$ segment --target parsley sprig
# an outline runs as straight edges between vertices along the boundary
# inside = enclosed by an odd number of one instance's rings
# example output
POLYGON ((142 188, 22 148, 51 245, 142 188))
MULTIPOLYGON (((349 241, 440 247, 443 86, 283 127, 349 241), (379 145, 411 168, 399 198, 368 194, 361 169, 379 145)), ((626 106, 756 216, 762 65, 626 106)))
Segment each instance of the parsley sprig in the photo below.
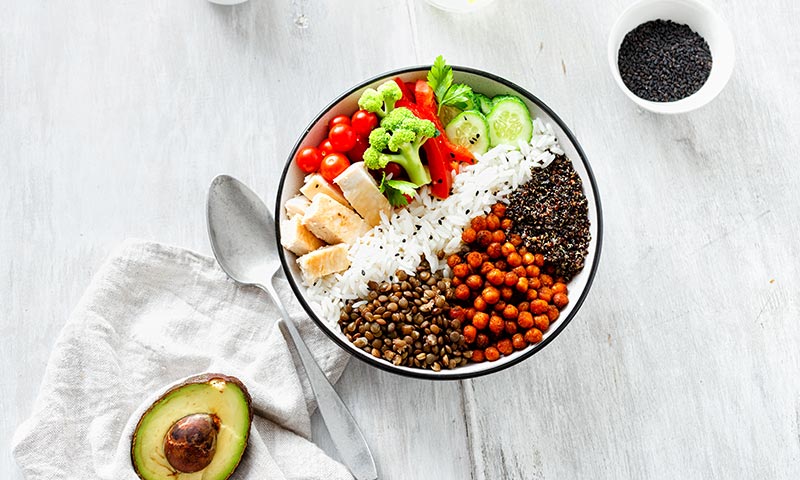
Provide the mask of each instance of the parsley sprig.
POLYGON ((408 200, 404 195, 408 195, 412 197, 416 194, 417 185, 408 181, 388 179, 384 172, 379 187, 380 192, 384 193, 392 206, 404 206, 408 204, 408 200))
POLYGON ((435 60, 433 65, 428 73, 427 78, 428 83, 433 90, 439 104, 439 110, 445 105, 453 106, 462 110, 467 110, 472 108, 474 104, 472 87, 464 84, 453 84, 453 74, 452 67, 448 65, 443 57, 440 54, 435 60))

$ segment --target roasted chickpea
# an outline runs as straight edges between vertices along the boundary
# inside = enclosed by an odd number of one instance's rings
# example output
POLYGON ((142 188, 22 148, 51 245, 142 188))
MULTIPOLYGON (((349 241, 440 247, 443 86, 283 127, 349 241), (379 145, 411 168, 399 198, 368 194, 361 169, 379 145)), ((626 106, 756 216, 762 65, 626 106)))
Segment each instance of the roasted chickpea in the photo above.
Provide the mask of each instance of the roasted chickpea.
POLYGON ((527 293, 529 287, 528 280, 527 278, 523 277, 522 277, 518 279, 518 280, 515 287, 516 290, 521 293, 527 293))
POLYGON ((517 266, 519 267, 514 267, 511 271, 515 273, 518 277, 525 277, 528 275, 524 266, 517 266))
POLYGON ((470 272, 469 266, 467 264, 461 263, 452 268, 453 274, 455 277, 462 278, 466 277, 470 272))
POLYGON ((517 323, 514 321, 506 321, 505 324, 505 333, 508 335, 514 335, 517 331, 517 327, 518 329, 517 323))
POLYGON ((523 263, 526 267, 533 264, 534 262, 534 256, 533 254, 529 252, 525 252, 522 256, 523 263))
POLYGON ((523 245, 517 249, 517 253, 518 253, 522 256, 524 256, 528 252, 527 248, 523 245))
POLYGON ((481 294, 482 298, 487 302, 485 303, 493 305, 497 303, 500 299, 500 293, 497 288, 490 286, 484 288, 481 294))
POLYGON ((496 315, 491 315, 489 322, 489 330, 496 335, 498 335, 503 331, 505 327, 505 323, 501 317, 496 315))
POLYGON ((467 321, 471 321, 474 319, 474 315, 478 312, 472 307, 471 307, 465 310, 465 318, 467 321))
POLYGON ((500 226, 500 219, 496 216, 497 215, 491 214, 486 217, 486 228, 491 231, 499 230, 500 226))
POLYGON ((477 349, 473 351, 471 359, 474 362, 479 363, 484 361, 485 359, 484 351, 482 350, 477 349))
POLYGON ((487 308, 487 303, 482 297, 478 296, 473 300, 473 306, 477 311, 482 312, 486 310, 487 308))
POLYGON ((504 276, 503 272, 496 268, 488 272, 486 276, 486 280, 493 285, 498 286, 502 285, 504 281, 504 276))
POLYGON ((525 301, 518 303, 517 307, 520 313, 521 312, 525 312, 529 311, 530 307, 530 303, 526 301, 525 301))
POLYGON ((512 337, 511 341, 514 348, 514 349, 519 350, 523 349, 527 346, 527 342, 524 340, 524 336, 520 333, 515 333, 512 337))
POLYGON ((470 226, 476 231, 487 230, 487 220, 485 216, 477 216, 471 219, 470 226))
POLYGON ((489 262, 484 262, 481 266, 480 270, 480 274, 485 276, 486 275, 492 270, 495 268, 493 263, 489 262))
POLYGON ((529 288, 537 289, 541 287, 541 283, 537 276, 532 278, 529 278, 529 288))
POLYGON ((535 299, 530 304, 530 310, 533 314, 537 315, 544 314, 547 312, 549 306, 547 302, 540 299, 535 299))
POLYGON ((512 288, 503 286, 500 290, 500 295, 503 300, 507 301, 511 299, 513 295, 514 290, 512 288))
POLYGON ((519 254, 519 253, 514 252, 507 256, 507 262, 510 267, 516 267, 521 265, 522 263, 522 258, 519 254))
POLYGON ((512 320, 517 318, 518 314, 519 313, 517 308, 513 305, 507 305, 503 311, 503 317, 508 320, 512 320))
POLYGON ((540 277, 541 282, 543 286, 549 287, 553 286, 554 282, 552 277, 550 275, 546 274, 541 274, 540 277))
POLYGON ((507 286, 512 287, 516 285, 518 280, 518 276, 515 273, 511 272, 507 272, 504 276, 504 281, 503 283, 507 286))
POLYGON ((507 257, 512 253, 516 252, 516 247, 512 244, 509 242, 507 242, 502 245, 502 256, 507 257))
POLYGON ((465 341, 470 344, 475 341, 477 335, 477 331, 475 326, 471 325, 468 325, 463 328, 463 333, 465 341))
POLYGON ((538 293, 536 289, 532 288, 531 281, 529 281, 529 288, 526 293, 526 300, 530 302, 537 299, 538 297, 538 293))
POLYGON ((476 241, 477 231, 472 228, 466 228, 462 233, 461 237, 463 242, 467 244, 470 244, 476 241))
POLYGON ((480 253, 474 251, 467 254, 466 261, 467 265, 472 268, 475 269, 479 268, 482 263, 482 257, 480 253))
POLYGON ((500 300, 493 306, 493 310, 499 314, 501 314, 504 309, 507 303, 502 300, 500 300))
POLYGON ((483 285, 483 278, 479 275, 473 274, 466 277, 465 283, 470 289, 475 290, 480 289, 483 285))
POLYGON ((498 360, 500 357, 500 353, 497 348, 493 347, 488 347, 485 351, 485 359, 491 362, 498 360))
POLYGON ((557 307, 550 305, 552 306, 549 306, 547 311, 547 315, 551 323, 557 320, 560 315, 560 313, 557 307))
POLYGON ((534 316, 534 326, 538 329, 544 332, 549 328, 550 322, 549 317, 545 314, 541 315, 534 316))
POLYGON ((513 226, 513 223, 511 219, 507 218, 503 218, 501 221, 501 228, 506 231, 510 230, 513 226))
POLYGON ((536 277, 538 278, 540 274, 540 268, 534 265, 526 265, 526 270, 528 277, 536 277))
POLYGON ((458 255, 454 254, 453 254, 449 256, 447 260, 447 264, 451 269, 460 263, 461 263, 461 259, 458 255))
POLYGON ((532 344, 539 343, 542 339, 542 332, 536 328, 532 328, 525 333, 524 337, 527 343, 532 344))
POLYGON ((486 248, 486 252, 490 259, 494 259, 498 258, 502 256, 502 251, 501 244, 497 242, 491 242, 486 248))
POLYGON ((504 355, 510 355, 513 351, 513 345, 511 340, 507 338, 497 341, 497 350, 504 355))
POLYGON ((476 239, 479 246, 485 247, 489 245, 492 241, 492 233, 487 230, 481 230, 477 232, 476 239))
POLYGON ((535 254, 535 259, 534 264, 539 267, 541 268, 544 264, 544 258, 543 254, 539 253, 540 254, 535 254))
POLYGON ((481 330, 485 329, 489 323, 489 315, 481 311, 477 311, 474 316, 472 320, 472 324, 476 329, 481 330))
POLYGON ((517 322, 520 327, 524 329, 528 329, 534 326, 533 316, 527 311, 523 311, 518 314, 517 322))
POLYGON ((452 307, 449 311, 449 317, 454 320, 456 319, 460 320, 464 318, 466 314, 466 310, 465 309, 457 305, 452 307))
POLYGON ((554 294, 558 293, 567 294, 568 292, 566 284, 562 282, 556 282, 551 288, 551 289, 554 294))
POLYGON ((487 253, 483 252, 482 254, 481 252, 481 259, 482 263, 488 261, 489 261, 489 257, 487 253))
POLYGON ((483 333, 479 333, 476 338, 476 345, 480 348, 485 348, 488 346, 490 341, 488 335, 483 333))
POLYGON ((501 203, 495 203, 491 208, 491 212, 499 218, 503 218, 505 216, 506 208, 507 208, 505 204, 501 203))
POLYGON ((451 280, 451 286, 456 287, 459 285, 460 285, 464 282, 463 281, 461 278, 457 277, 454 276, 451 280))
POLYGON ((495 262, 495 267, 499 269, 500 270, 504 271, 506 270, 508 266, 505 260, 501 259, 495 262))
POLYGON ((562 309, 568 304, 569 300, 567 295, 563 293, 555 293, 552 298, 553 305, 560 309, 562 309))
POLYGON ((469 299, 470 295, 470 289, 464 284, 463 284, 456 286, 454 294, 457 299, 461 300, 465 300, 469 299))
POLYGON ((539 290, 538 291, 538 297, 543 300, 549 303, 551 301, 552 297, 552 291, 549 287, 545 286, 541 286, 539 290))
POLYGON ((500 244, 504 243, 506 239, 506 237, 505 233, 501 230, 497 230, 492 233, 493 242, 496 242, 500 244))
POLYGON ((520 235, 516 234, 512 234, 509 238, 510 243, 511 243, 516 247, 517 247, 523 243, 523 241, 520 235))

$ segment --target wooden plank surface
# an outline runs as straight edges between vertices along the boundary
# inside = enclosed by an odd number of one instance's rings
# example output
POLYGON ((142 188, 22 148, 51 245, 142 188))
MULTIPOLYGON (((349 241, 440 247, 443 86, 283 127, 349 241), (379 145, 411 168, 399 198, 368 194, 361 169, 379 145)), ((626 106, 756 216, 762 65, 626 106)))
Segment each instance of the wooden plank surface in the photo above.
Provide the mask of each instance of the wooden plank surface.
MULTIPOLYGON (((473 381, 442 383, 407 380, 352 361, 337 388, 363 427, 384 478, 523 479, 596 478, 800 478, 800 174, 796 168, 800 125, 800 63, 797 2, 712 1, 736 36, 737 65, 729 85, 711 105, 685 116, 661 117, 638 110, 613 84, 606 61, 606 36, 615 18, 630 2, 501 0, 476 15, 449 15, 414 0, 370 1, 254 0, 232 9, 194 0, 122 2, 30 2, 5 0, 0 27, 0 178, 3 182, 0 236, 0 356, 6 365, 5 394, 0 397, 0 468, 3 478, 21 478, 8 447, 12 431, 29 413, 55 336, 103 258, 125 237, 143 237, 209 253, 202 211, 208 181, 221 171, 241 177, 268 198, 274 195, 278 170, 300 130, 327 101, 360 79, 397 66, 428 62, 441 52, 453 63, 478 67, 502 75, 533 91, 558 112, 580 139, 597 175, 606 221, 603 257, 596 283, 580 314, 560 338, 529 361, 504 372, 473 381)), ((318 421, 314 430, 322 447, 331 447, 318 421)))

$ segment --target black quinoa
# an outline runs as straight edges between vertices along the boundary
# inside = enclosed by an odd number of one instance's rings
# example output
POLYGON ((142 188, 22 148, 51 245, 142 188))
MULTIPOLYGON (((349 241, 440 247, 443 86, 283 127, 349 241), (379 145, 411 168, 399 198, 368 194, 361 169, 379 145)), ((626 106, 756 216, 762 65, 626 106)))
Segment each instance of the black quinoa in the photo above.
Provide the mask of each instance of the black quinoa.
POLYGON ((505 215, 514 222, 511 232, 521 236, 526 247, 531 253, 542 253, 547 263, 553 266, 557 275, 570 279, 583 268, 591 237, 588 216, 588 202, 584 194, 580 177, 574 169, 570 160, 565 155, 559 155, 545 168, 533 167, 531 180, 511 193, 508 198, 509 202, 505 215))
POLYGON ((654 20, 642 24, 631 31, 624 37, 618 53, 618 67, 623 82, 635 95, 646 100, 661 102, 676 101, 689 96, 699 90, 709 77, 712 66, 712 58, 709 46, 705 39, 685 25, 666 20, 654 20))

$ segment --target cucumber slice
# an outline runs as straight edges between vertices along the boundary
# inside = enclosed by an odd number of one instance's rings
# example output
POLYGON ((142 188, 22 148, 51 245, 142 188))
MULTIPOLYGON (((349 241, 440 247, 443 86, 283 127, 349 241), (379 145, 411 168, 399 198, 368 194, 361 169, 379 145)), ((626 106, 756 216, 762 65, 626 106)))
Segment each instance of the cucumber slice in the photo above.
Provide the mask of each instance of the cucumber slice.
POLYGON ((492 147, 497 145, 504 144, 517 147, 519 141, 530 142, 532 137, 533 129, 530 113, 524 102, 517 97, 508 95, 497 96, 492 99, 493 106, 491 111, 486 117, 489 127, 489 131, 492 147))
POLYGON ((482 154, 489 150, 490 141, 489 126, 485 117, 479 111, 473 110, 469 110, 458 114, 445 128, 445 132, 450 141, 458 145, 464 146, 473 153, 482 154))
POLYGON ((474 96, 476 105, 476 109, 478 109, 485 115, 489 114, 493 106, 492 100, 488 98, 488 97, 484 95, 479 93, 475 93, 474 96))
POLYGON ((444 105, 440 107, 439 116, 440 120, 442 123, 442 125, 448 125, 458 114, 462 112, 459 108, 449 105, 444 105))

